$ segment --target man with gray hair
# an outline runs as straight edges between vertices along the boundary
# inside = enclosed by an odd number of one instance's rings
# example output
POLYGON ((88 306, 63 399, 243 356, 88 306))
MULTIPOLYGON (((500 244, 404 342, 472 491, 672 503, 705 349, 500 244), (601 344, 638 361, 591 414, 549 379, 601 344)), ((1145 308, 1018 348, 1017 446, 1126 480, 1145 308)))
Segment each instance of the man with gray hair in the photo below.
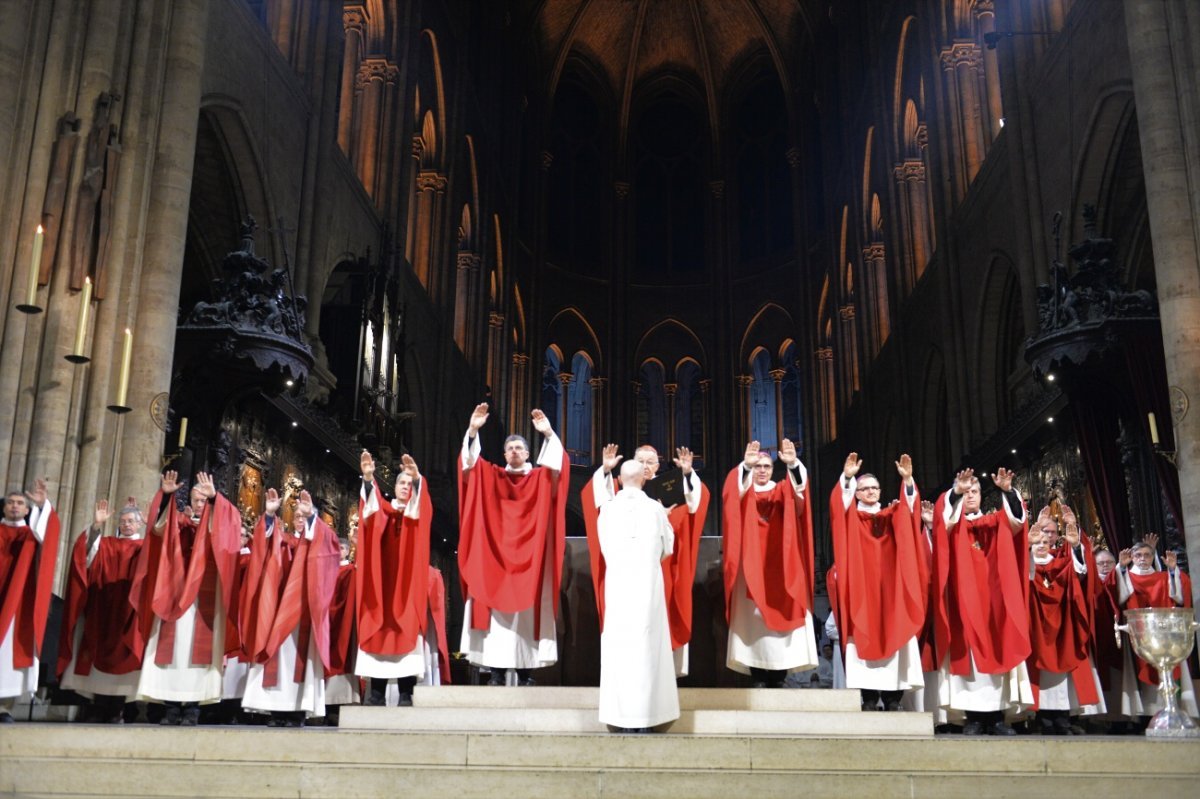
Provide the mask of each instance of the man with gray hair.
POLYGON ((0 529, 0 586, 4 586, 0 599, 0 723, 13 723, 11 711, 15 699, 33 694, 38 688, 39 657, 43 650, 59 537, 59 519, 47 497, 46 480, 39 478, 28 492, 12 491, 5 497, 0 529))
POLYGON ((490 669, 492 686, 505 684, 510 669, 519 685, 532 685, 531 669, 552 665, 558 660, 555 622, 565 547, 565 512, 569 481, 569 462, 564 448, 541 409, 530 412, 534 427, 544 438, 536 469, 529 461, 529 445, 521 435, 509 435, 504 445, 504 468, 482 459, 478 432, 490 416, 487 403, 475 407, 461 449, 458 492, 460 524, 458 559, 465 603, 461 648, 473 665, 490 669))
POLYGON ((606 565, 605 596, 606 620, 601 637, 601 670, 599 700, 599 720, 621 731, 648 732, 654 727, 677 719, 680 714, 661 562, 671 556, 675 536, 664 507, 641 491, 646 479, 642 465, 636 461, 626 461, 619 470, 622 490, 600 507, 597 526, 599 543, 606 565))
POLYGON ((128 497, 119 512, 117 529, 113 535, 105 535, 104 527, 111 514, 108 500, 100 500, 95 507, 92 525, 79 535, 72 550, 57 664, 61 687, 93 699, 95 716, 92 720, 104 723, 122 723, 124 705, 135 698, 141 669, 141 658, 144 642, 130 595, 137 559, 142 547, 146 523, 134 497, 128 497))

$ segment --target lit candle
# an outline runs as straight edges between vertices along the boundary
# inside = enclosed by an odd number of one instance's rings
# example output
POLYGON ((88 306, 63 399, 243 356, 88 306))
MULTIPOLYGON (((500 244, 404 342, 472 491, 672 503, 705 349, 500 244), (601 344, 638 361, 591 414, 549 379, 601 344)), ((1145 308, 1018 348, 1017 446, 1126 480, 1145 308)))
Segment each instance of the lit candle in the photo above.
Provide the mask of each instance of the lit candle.
POLYGON ((1151 441, 1153 445, 1158 445, 1160 441, 1156 421, 1155 414, 1151 411, 1148 415, 1151 441))
POLYGON ((180 425, 178 443, 179 448, 181 449, 185 446, 188 422, 187 417, 183 417, 180 425))
POLYGON ((124 335, 124 342, 121 368, 118 385, 118 392, 115 405, 119 407, 126 407, 127 393, 130 374, 132 349, 132 333, 130 329, 126 327, 124 335))
POLYGON ((78 314, 78 325, 74 348, 72 354, 77 357, 82 357, 83 353, 92 293, 92 285, 89 277, 85 277, 85 283, 80 296, 80 302, 78 314))
POLYGON ((38 224, 33 246, 29 277, 26 305, 36 306, 36 295, 39 281, 41 260, 44 242, 44 228, 38 224))

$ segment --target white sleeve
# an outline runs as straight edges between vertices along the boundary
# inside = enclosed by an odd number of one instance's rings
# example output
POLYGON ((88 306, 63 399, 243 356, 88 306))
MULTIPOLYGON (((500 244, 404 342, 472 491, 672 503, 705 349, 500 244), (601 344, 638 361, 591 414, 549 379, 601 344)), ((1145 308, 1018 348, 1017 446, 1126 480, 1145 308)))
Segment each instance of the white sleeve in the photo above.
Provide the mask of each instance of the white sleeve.
POLYGON ((825 621, 824 628, 825 634, 828 639, 835 642, 839 640, 839 632, 837 627, 835 614, 831 612, 825 621))
POLYGON ((45 538, 49 519, 53 509, 50 500, 47 498, 41 507, 31 504, 29 522, 29 526, 33 532, 35 537, 39 544, 43 543, 45 538))
POLYGON ((953 488, 946 491, 943 507, 943 521, 948 528, 954 526, 958 522, 961 517, 964 499, 960 494, 957 502, 953 502, 951 498, 953 492, 953 488))
POLYGON ((803 498, 803 494, 807 487, 808 479, 807 471, 802 461, 797 459, 796 464, 801 476, 798 481, 795 477, 791 468, 785 468, 786 475, 789 483, 792 487, 797 498, 803 498))
POLYGON ((472 436, 469 430, 464 436, 461 453, 462 470, 466 471, 473 467, 480 454, 481 448, 479 437, 478 435, 472 436))
MULTIPOLYGON (((405 518, 414 519, 419 519, 420 509, 420 500, 423 489, 424 479, 419 479, 413 482, 409 498, 405 506, 403 514, 405 518)), ((377 489, 373 494, 378 493, 377 489)))
POLYGON ((606 474, 602 464, 594 473, 592 479, 594 505, 598 508, 615 496, 615 482, 611 472, 606 474))
MULTIPOLYGON (((87 566, 90 567, 95 557, 98 553, 100 543, 104 536, 103 531, 101 531, 101 534, 96 536, 89 546, 86 559, 87 566)), ((84 533, 85 536, 90 536, 91 528, 90 526, 84 533)))
POLYGON ((1133 592, 1131 581, 1129 577, 1127 568, 1117 567, 1116 582, 1118 589, 1118 603, 1123 607, 1133 592))
POLYGON ((1004 508, 1005 514, 1009 521, 1011 527, 1014 532, 1022 527, 1025 517, 1024 503, 1019 492, 1016 488, 1013 488, 1011 493, 1015 494, 1020 504, 1020 515, 1015 514, 1009 504, 1007 493, 1001 491, 1002 497, 1002 504, 1004 508))
POLYGON ((674 531, 671 525, 665 509, 659 504, 656 511, 662 544, 663 553, 660 559, 664 560, 672 555, 674 551, 674 531))
POLYGON ((266 516, 264 522, 265 536, 269 539, 272 535, 274 531, 276 516, 266 516))
POLYGON ((1174 569, 1168 570, 1168 583, 1171 599, 1175 602, 1182 606, 1186 602, 1182 589, 1182 582, 1179 576, 1180 572, 1178 566, 1174 569))
POLYGON ((1088 573, 1086 561, 1076 553, 1075 548, 1068 545, 1076 574, 1085 575, 1088 573))
POLYGON ((556 434, 552 432, 550 436, 545 437, 537 461, 537 465, 547 467, 556 472, 561 470, 564 451, 562 443, 556 434))
POLYGON ((742 474, 742 478, 739 483, 739 498, 745 495, 746 492, 751 489, 753 476, 750 470, 745 469, 744 464, 739 464, 737 468, 739 469, 742 474))
POLYGON ((915 504, 919 491, 914 478, 910 493, 909 488, 902 480, 901 485, 901 493, 911 513, 915 508, 915 504))
POLYGON ((364 520, 380 509, 379 498, 380 493, 378 485, 376 481, 372 478, 372 490, 368 496, 365 485, 360 478, 360 491, 359 495, 363 505, 360 521, 364 520))
POLYGON ((848 511, 854 499, 857 488, 857 480, 856 476, 848 476, 843 472, 839 479, 839 485, 842 490, 843 509, 848 511))
POLYGON ((702 496, 705 489, 696 472, 693 470, 692 474, 684 477, 684 495, 689 514, 695 514, 699 507, 702 496))

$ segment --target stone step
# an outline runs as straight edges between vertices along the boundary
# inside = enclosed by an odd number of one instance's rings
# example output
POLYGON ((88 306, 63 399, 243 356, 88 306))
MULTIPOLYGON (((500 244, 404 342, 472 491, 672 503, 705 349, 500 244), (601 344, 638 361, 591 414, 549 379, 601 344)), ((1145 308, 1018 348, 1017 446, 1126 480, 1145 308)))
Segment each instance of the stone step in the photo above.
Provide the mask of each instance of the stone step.
MULTIPOLYGON (((596 707, 579 708, 510 706, 502 707, 417 707, 402 708, 348 706, 342 708, 339 725, 343 730, 456 731, 503 733, 600 733, 608 730, 598 719, 596 707)), ((933 724, 931 714, 902 712, 878 713, 831 711, 782 712, 778 711, 696 709, 681 711, 681 717, 663 730, 668 734, 733 735, 781 735, 849 737, 874 736, 909 737, 933 737, 933 724)), ((517 694, 526 689, 508 689, 517 694)))
POLYGON ((771 799, 812 793, 819 796, 941 797, 1086 796, 1090 799, 1127 798, 1132 790, 1156 798, 1193 796, 1200 773, 1200 743, 1192 741, 1149 741, 1140 737, 965 739, 957 736, 917 739, 657 735, 653 736, 367 732, 316 729, 279 730, 256 727, 157 728, 142 725, 118 727, 79 724, 21 723, 0 728, 0 794, 27 797, 298 797, 391 797, 409 795, 452 795, 459 799, 494 799, 505 794, 530 799, 600 799, 687 796, 696 799, 737 796, 771 799))
MULTIPOLYGON (((860 712, 860 693, 856 690, 705 688, 685 688, 679 688, 680 708, 686 710, 727 710, 800 712, 815 711, 829 711, 860 712)), ((594 687, 531 686, 525 687, 465 686, 417 686, 414 692, 414 707, 502 708, 567 708, 594 709, 598 707, 599 688, 594 687)))

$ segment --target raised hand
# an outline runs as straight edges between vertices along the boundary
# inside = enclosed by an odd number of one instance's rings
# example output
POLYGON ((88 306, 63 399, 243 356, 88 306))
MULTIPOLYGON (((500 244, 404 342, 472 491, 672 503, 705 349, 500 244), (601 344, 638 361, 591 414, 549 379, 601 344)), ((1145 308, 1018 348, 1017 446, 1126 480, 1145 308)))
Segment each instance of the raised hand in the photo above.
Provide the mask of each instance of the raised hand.
POLYGON ((168 470, 162 474, 161 487, 162 494, 167 495, 175 493, 180 487, 178 480, 178 472, 173 470, 168 470))
POLYGON ((196 476, 196 481, 195 486, 201 495, 206 499, 212 499, 217 493, 213 479, 210 473, 198 472, 196 476))
POLYGON ((1078 525, 1073 522, 1066 522, 1064 518, 1064 526, 1063 537, 1069 546, 1073 548, 1079 544, 1080 540, 1080 531, 1078 525))
POLYGON ((752 470, 759 460, 759 455, 761 446, 759 441, 752 441, 748 443, 745 452, 743 466, 748 470, 752 470))
POLYGON ((550 437, 553 433, 552 427, 549 418, 539 409, 535 409, 531 411, 531 417, 535 429, 545 437, 550 437))
POLYGON ((1123 567, 1128 567, 1132 561, 1132 550, 1128 548, 1120 550, 1118 560, 1119 565, 1123 567))
POLYGON ((785 438, 780 442, 779 457, 786 467, 790 469, 795 465, 798 459, 795 444, 789 439, 785 438))
POLYGON ((1076 516, 1073 510, 1067 505, 1063 504, 1061 507, 1061 513, 1064 524, 1071 525, 1076 525, 1078 524, 1076 516))
POLYGON ((619 453, 619 449, 616 444, 610 443, 605 446, 602 451, 602 464, 604 471, 610 473, 614 471, 623 458, 619 453))
POLYGON ((266 493, 265 506, 264 506, 266 516, 271 517, 275 516, 283 500, 275 488, 269 488, 266 493))
POLYGON ((1157 550, 1157 545, 1160 539, 1158 533, 1149 533, 1144 536, 1144 542, 1153 549, 1157 550))
POLYGON ((1163 563, 1168 570, 1173 570, 1177 568, 1178 560, 1178 554, 1173 550, 1167 550, 1163 556, 1163 563))
POLYGON ((692 475, 694 454, 686 447, 679 447, 676 451, 676 457, 672 460, 676 466, 681 469, 684 475, 692 475))
POLYGON ((851 452, 846 458, 843 469, 843 474, 847 477, 855 477, 860 470, 862 465, 862 461, 858 456, 858 452, 851 452))
POLYGON ((31 502, 40 508, 45 502, 47 498, 47 483, 45 478, 35 478, 33 488, 26 491, 26 495, 31 502))
POLYGON ((412 456, 406 453, 401 456, 401 469, 410 476, 414 483, 420 478, 418 466, 412 456))
POLYGON ((934 518, 935 505, 932 501, 926 500, 922 500, 921 505, 921 519, 924 524, 932 526, 934 518))
POLYGON ((93 523, 93 527, 97 529, 102 529, 104 525, 110 516, 110 511, 109 504, 107 499, 102 499, 95 504, 93 523))
POLYGON ((372 482, 376 467, 375 460, 368 450, 364 449, 360 456, 360 470, 363 482, 368 483, 372 482))
POLYGON ((966 493, 971 487, 974 481, 974 476, 973 469, 968 468, 959 472, 956 476, 953 490, 957 494, 961 495, 966 493))
POLYGON ((993 475, 993 482, 1001 491, 1008 492, 1012 490, 1012 484, 1015 477, 1015 473, 1000 466, 993 475))
POLYGON ((470 418, 469 425, 469 430, 472 435, 476 433, 486 422, 489 416, 489 407, 487 403, 480 403, 474 409, 470 418))
POLYGON ((295 514, 295 518, 306 520, 313 515, 313 506, 311 494, 306 490, 301 490, 296 507, 295 514))
POLYGON ((895 463, 897 471, 902 480, 906 485, 912 482, 913 469, 911 457, 907 454, 902 454, 899 459, 895 463))

